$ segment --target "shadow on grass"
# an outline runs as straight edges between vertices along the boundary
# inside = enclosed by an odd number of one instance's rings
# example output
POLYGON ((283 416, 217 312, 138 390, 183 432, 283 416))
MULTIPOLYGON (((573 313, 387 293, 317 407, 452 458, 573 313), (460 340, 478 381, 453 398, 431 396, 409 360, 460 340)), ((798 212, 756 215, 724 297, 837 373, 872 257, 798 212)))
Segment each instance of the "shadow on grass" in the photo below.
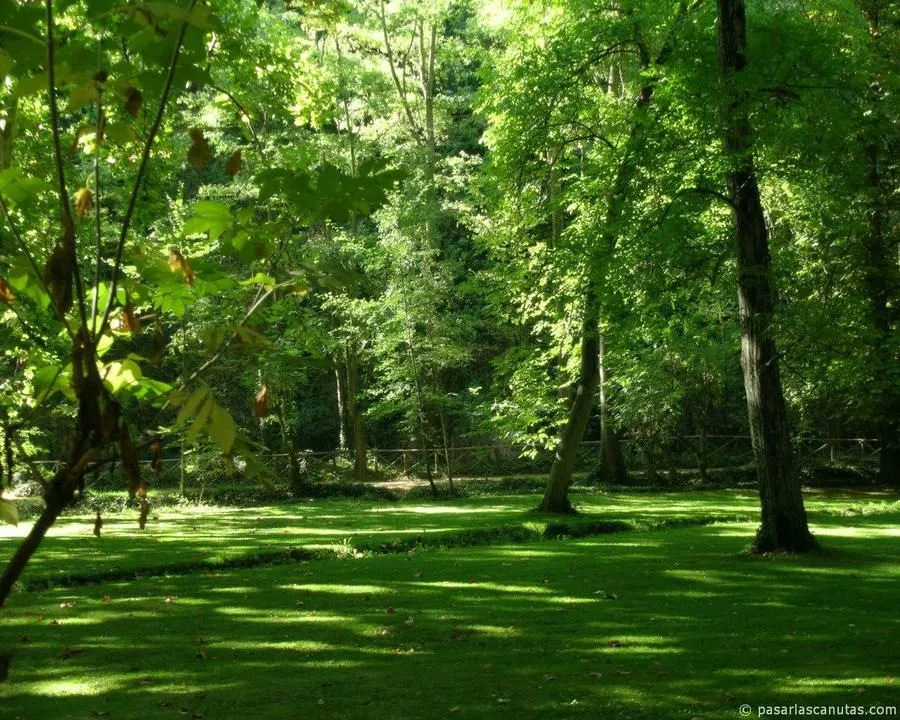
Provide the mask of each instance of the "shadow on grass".
POLYGON ((248 570, 213 571, 186 577, 156 578, 24 597, 2 617, 3 636, 14 645, 13 668, 0 705, 1 717, 50 718, 378 718, 485 717, 520 718, 735 718, 739 704, 872 704, 897 702, 896 591, 900 568, 895 535, 886 524, 859 522, 856 534, 829 534, 836 557, 739 558, 752 525, 699 527, 645 534, 629 533, 518 545, 432 550, 248 570))

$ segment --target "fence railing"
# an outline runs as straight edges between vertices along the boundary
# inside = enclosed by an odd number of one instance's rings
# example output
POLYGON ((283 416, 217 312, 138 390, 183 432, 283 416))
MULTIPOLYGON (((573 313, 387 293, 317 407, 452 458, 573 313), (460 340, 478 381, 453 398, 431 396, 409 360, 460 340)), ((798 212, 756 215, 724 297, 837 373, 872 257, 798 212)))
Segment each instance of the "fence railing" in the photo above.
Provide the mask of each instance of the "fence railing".
MULTIPOLYGON (((429 471, 436 476, 448 475, 448 468, 454 477, 485 477, 522 474, 542 474, 549 471, 553 458, 553 451, 536 452, 524 446, 496 444, 433 449, 402 448, 396 449, 368 448, 366 465, 379 477, 425 476, 429 471)), ((744 435, 687 435, 661 439, 624 438, 620 444, 628 471, 655 474, 737 468, 750 465, 753 460, 751 438, 744 435)), ((879 453, 879 441, 869 438, 826 438, 798 437, 793 440, 794 449, 802 463, 829 462, 862 463, 875 461, 879 453)), ((226 477, 230 471, 220 457, 213 453, 192 453, 182 457, 161 458, 161 468, 153 484, 172 486, 179 484, 183 469, 190 483, 197 477, 226 477)), ((337 449, 328 451, 298 451, 297 464, 302 474, 313 480, 329 471, 345 472, 353 463, 352 451, 337 449)), ((585 441, 580 444, 574 472, 589 473, 599 465, 600 441, 585 441)), ((258 456, 276 477, 287 478, 291 460, 285 452, 258 456)), ((33 462, 44 475, 50 475, 63 465, 58 459, 33 462)), ((140 460, 149 476, 151 460, 140 460)))

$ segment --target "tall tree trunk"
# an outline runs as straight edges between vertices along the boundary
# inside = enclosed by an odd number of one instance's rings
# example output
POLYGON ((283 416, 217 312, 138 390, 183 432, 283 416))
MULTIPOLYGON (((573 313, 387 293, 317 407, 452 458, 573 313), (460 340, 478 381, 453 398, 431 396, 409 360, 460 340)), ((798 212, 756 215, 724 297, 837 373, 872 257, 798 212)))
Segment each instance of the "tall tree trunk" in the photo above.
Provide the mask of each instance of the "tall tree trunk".
POLYGON ((867 183, 870 191, 869 233, 865 240, 866 260, 866 283, 870 304, 871 319, 876 335, 874 345, 875 355, 875 366, 878 372, 875 382, 888 378, 879 396, 877 412, 878 433, 880 444, 879 479, 883 484, 900 485, 900 438, 898 434, 900 419, 900 392, 895 381, 890 381, 900 361, 896 354, 896 342, 893 337, 891 299, 893 287, 897 287, 897 279, 891 277, 892 271, 896 276, 895 260, 891 258, 884 230, 885 216, 879 160, 879 146, 873 143, 866 148, 868 167, 867 183))
POLYGON ((436 24, 432 22, 428 31, 425 22, 421 20, 419 29, 420 59, 420 72, 424 109, 424 149, 425 155, 424 174, 426 197, 425 230, 428 247, 439 249, 440 241, 437 230, 437 194, 435 184, 435 173, 437 160, 434 111, 435 103, 435 94, 434 71, 437 36, 436 24))
POLYGON ((1 496, 4 488, 12 488, 14 483, 14 466, 13 443, 13 436, 18 427, 10 423, 8 416, 4 410, 2 423, 3 439, 3 461, 0 467, 0 494, 1 496), (3 479, 4 471, 6 476, 5 483, 3 479))
POLYGON ((346 352, 347 390, 346 406, 350 423, 354 453, 354 474, 357 480, 364 480, 368 472, 367 463, 367 446, 365 432, 358 395, 359 373, 358 364, 354 352, 348 348, 346 352))
POLYGON ((813 549, 817 545, 809 530, 799 482, 794 469, 777 353, 772 331, 774 293, 767 234, 752 154, 752 138, 745 95, 739 78, 746 65, 746 26, 743 0, 718 0, 719 76, 727 97, 722 113, 725 151, 728 158, 727 185, 733 206, 742 344, 741 357, 750 427, 761 500, 761 524, 752 548, 757 552, 784 551, 801 552, 813 549))
POLYGON ((617 484, 625 484, 627 480, 626 468, 618 434, 609 417, 607 385, 608 377, 606 358, 606 343, 604 337, 601 333, 599 340, 599 403, 601 427, 601 437, 599 467, 599 476, 602 481, 617 484))
POLYGON ((579 447, 590 418, 594 403, 594 397, 599 381, 599 300, 593 282, 589 280, 589 287, 585 294, 584 313, 582 323, 581 358, 575 398, 571 405, 568 419, 555 454, 543 500, 538 508, 541 512, 570 513, 574 511, 567 497, 579 447))
MULTIPOLYGON (((893 378, 900 361, 897 355, 897 343, 894 333, 900 280, 898 276, 896 243, 890 241, 890 222, 888 216, 888 203, 889 185, 885 185, 882 175, 884 133, 879 126, 887 123, 880 108, 884 93, 881 78, 876 76, 870 85, 868 127, 864 137, 868 138, 864 149, 867 168, 867 187, 869 195, 868 233, 864 241, 866 255, 865 282, 870 304, 871 322, 876 334, 874 344, 876 376, 872 379, 884 389, 880 392, 877 422, 880 445, 879 480, 884 484, 900 485, 900 388, 893 378)), ((861 2, 861 7, 869 26, 870 37, 879 57, 884 56, 882 43, 881 2, 861 2)), ((887 63, 893 59, 885 56, 887 63)))
POLYGON ((448 481, 451 491, 454 491, 453 471, 450 448, 450 436, 447 418, 443 407, 438 407, 439 418, 442 434, 443 448, 447 472, 448 481))
MULTIPOLYGON (((604 230, 589 259, 588 268, 589 272, 581 346, 581 370, 577 385, 577 394, 572 406, 556 452, 544 498, 539 508, 544 511, 566 513, 572 511, 567 495, 579 446, 588 422, 593 404, 593 394, 599 382, 599 323, 601 311, 599 291, 602 286, 596 278, 604 275, 605 265, 614 252, 619 238, 619 225, 627 208, 629 187, 643 146, 647 111, 654 93, 656 78, 651 77, 643 86, 634 104, 635 113, 609 195, 604 230)), ((634 41, 639 54, 641 67, 645 71, 664 65, 674 50, 677 30, 685 18, 689 8, 686 3, 682 3, 676 16, 674 26, 654 60, 637 26, 634 41)))
POLYGON ((339 422, 339 450, 343 451, 347 450, 349 433, 347 407, 346 400, 347 394, 344 373, 340 362, 336 361, 334 370, 335 374, 336 397, 339 422))
MULTIPOLYGON (((2 128, 0 128, 0 171, 7 169, 12 166, 13 148, 17 110, 17 98, 12 97, 2 116, 0 116, 0 123, 2 123, 2 128)), ((4 79, 0 76, 0 83, 4 79)))

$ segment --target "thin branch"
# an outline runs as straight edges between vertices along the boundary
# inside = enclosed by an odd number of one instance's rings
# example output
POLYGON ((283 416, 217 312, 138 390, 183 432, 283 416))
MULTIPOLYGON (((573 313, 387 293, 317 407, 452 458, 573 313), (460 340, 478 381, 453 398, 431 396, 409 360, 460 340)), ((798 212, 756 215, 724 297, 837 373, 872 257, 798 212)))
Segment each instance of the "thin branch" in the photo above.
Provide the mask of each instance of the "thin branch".
MULTIPOLYGON (((97 334, 102 335, 108 324, 118 284, 124 248, 136 207, 140 188, 148 165, 153 143, 160 128, 173 82, 177 63, 183 46, 184 38, 189 24, 186 20, 181 26, 179 34, 172 51, 165 82, 156 115, 149 131, 143 150, 128 206, 122 225, 115 254, 110 291, 102 321, 97 334)), ((191 0, 188 12, 192 12, 198 0, 191 0)))
POLYGON ((380 1, 380 13, 379 13, 390 72, 397 90, 401 104, 406 114, 414 139, 420 144, 424 144, 424 139, 418 125, 415 120, 406 97, 405 88, 397 74, 393 51, 389 38, 384 0, 380 1))
MULTIPOLYGON (((6 220, 11 233, 16 242, 19 246, 21 252, 28 262, 42 288, 48 297, 52 298, 52 294, 48 286, 43 277, 43 275, 28 247, 9 210, 1 194, 0 196, 0 208, 6 220)), ((74 338, 74 333, 71 328, 65 315, 57 312, 57 316, 71 338, 74 338)))
MULTIPOLYGON (((98 90, 98 98, 96 104, 97 119, 93 165, 94 188, 95 236, 96 252, 94 286, 92 295, 91 312, 91 332, 96 336, 97 329, 96 325, 98 309, 100 277, 102 266, 102 240, 100 162, 100 153, 103 124, 102 92, 98 90)), ((98 42, 98 66, 101 65, 101 47, 98 42)))
POLYGON ((254 141, 261 155, 264 155, 264 149, 259 139, 257 134, 252 125, 252 117, 249 112, 242 103, 240 103, 232 93, 221 87, 210 83, 210 88, 227 96, 239 111, 248 118, 247 124, 254 141))
POLYGON ((37 37, 21 30, 5 25, 0 25, 0 32, 3 32, 13 34, 35 43, 43 47, 44 45, 44 41, 37 37))
POLYGON ((56 95, 56 81, 54 27, 53 4, 52 0, 46 0, 45 7, 47 58, 48 96, 51 121, 54 156, 64 237, 64 242, 71 242, 73 256, 71 269, 75 282, 80 314, 83 328, 87 325, 85 297, 78 263, 74 221, 72 217, 69 197, 66 182, 63 157, 60 142, 59 113, 56 95))

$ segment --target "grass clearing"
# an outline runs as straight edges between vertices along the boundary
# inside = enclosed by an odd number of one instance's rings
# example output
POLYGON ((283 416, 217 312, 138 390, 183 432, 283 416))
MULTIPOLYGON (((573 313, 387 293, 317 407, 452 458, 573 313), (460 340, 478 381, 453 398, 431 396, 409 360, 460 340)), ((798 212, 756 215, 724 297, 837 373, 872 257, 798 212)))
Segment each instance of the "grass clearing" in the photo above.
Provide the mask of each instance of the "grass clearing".
MULTIPOLYGON (((204 506, 180 508, 161 508, 153 513, 145 531, 137 529, 137 511, 104 514, 101 538, 93 537, 94 515, 87 513, 66 515, 51 531, 21 579, 26 586, 68 582, 73 576, 85 578, 209 566, 272 556, 295 548, 343 553, 398 544, 479 544, 479 537, 490 541, 492 530, 502 539, 502 530, 523 529, 522 535, 541 536, 549 523, 560 523, 560 518, 527 513, 537 502, 535 495, 521 494, 433 502, 383 503, 351 500, 319 500, 246 508, 204 506)), ((561 521, 575 527, 599 523, 626 523, 640 529, 664 524, 751 521, 758 517, 758 498, 753 491, 724 491, 692 493, 586 493, 573 496, 581 514, 561 521)), ((894 513, 894 519, 900 518, 900 503, 893 494, 876 492, 820 491, 807 494, 807 505, 812 523, 831 523, 860 512, 894 513)), ((31 526, 23 522, 18 527, 0 526, 0 561, 5 562, 31 526)))
MULTIPOLYGON (((900 565, 897 496, 823 493, 809 497, 811 523, 832 554, 809 557, 741 558, 756 522, 733 521, 740 514, 755 515, 751 493, 698 494, 594 496, 582 505, 587 517, 649 523, 667 518, 700 520, 721 512, 723 524, 527 543, 446 549, 432 548, 258 568, 226 569, 16 594, 0 617, 3 647, 13 649, 10 683, 0 686, 0 717, 40 720, 60 718, 415 718, 448 717, 735 718, 741 703, 895 704, 899 701, 896 604, 900 565)), ((534 496, 406 506, 319 502, 304 506, 186 514, 177 521, 199 528, 182 539, 167 516, 144 534, 124 526, 96 541, 87 527, 55 534, 39 572, 54 574, 68 555, 120 541, 121 562, 167 564, 187 550, 207 559, 235 540, 234 552, 252 551, 258 543, 333 543, 348 535, 358 540, 416 533, 445 533, 523 522, 522 510, 534 504, 534 496)), ((6 538, 2 552, 12 551, 13 538, 6 538)))

